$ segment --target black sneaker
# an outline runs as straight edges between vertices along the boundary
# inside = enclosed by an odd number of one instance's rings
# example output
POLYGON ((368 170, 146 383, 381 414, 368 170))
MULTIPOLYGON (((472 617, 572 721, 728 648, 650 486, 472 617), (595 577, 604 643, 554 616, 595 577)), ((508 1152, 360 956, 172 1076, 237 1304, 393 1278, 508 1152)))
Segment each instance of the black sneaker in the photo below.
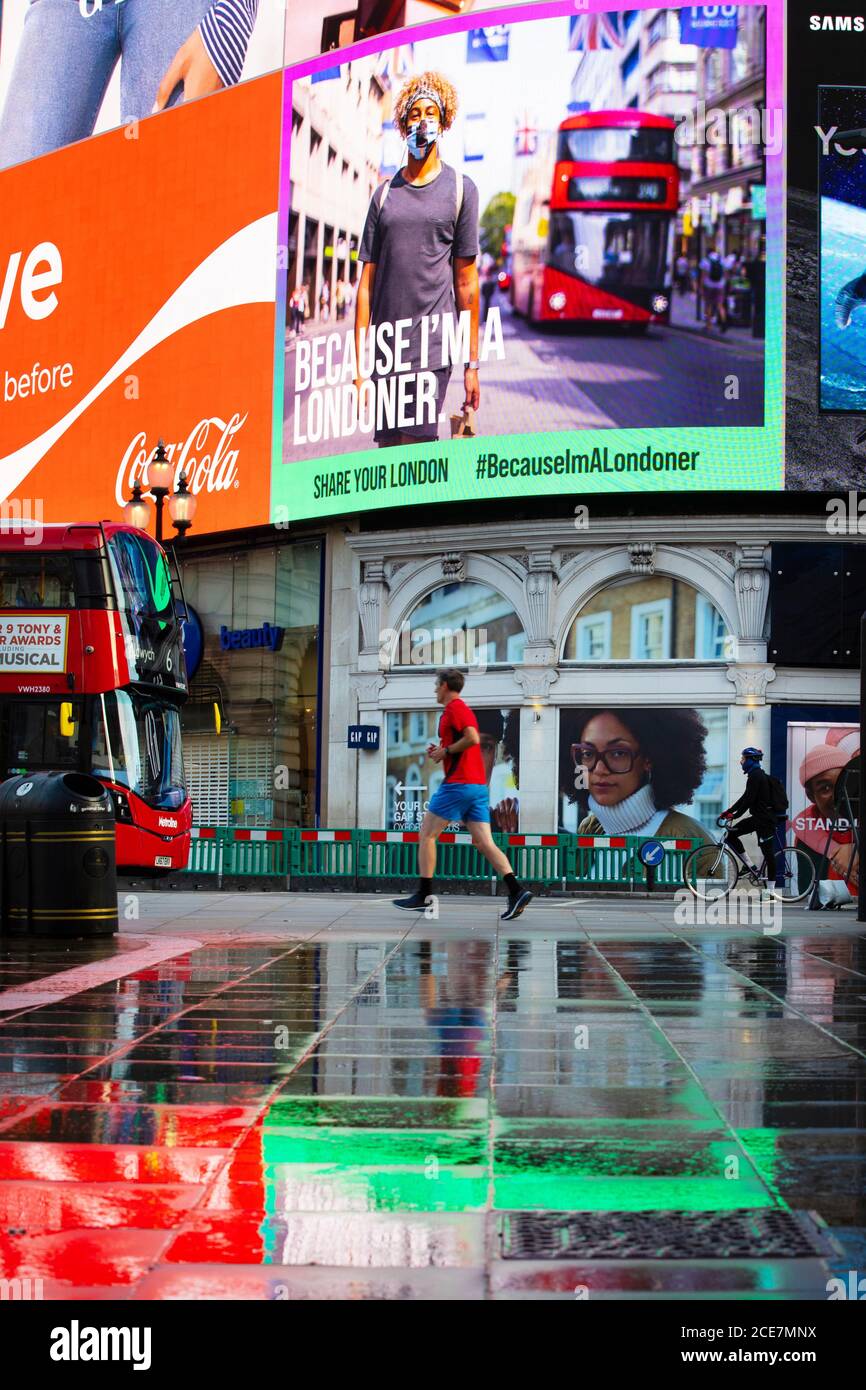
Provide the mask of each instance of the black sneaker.
POLYGON ((517 895, 509 895, 507 908, 500 916, 500 921, 507 921, 519 917, 533 898, 533 894, 527 889, 522 889, 517 895))
POLYGON ((425 896, 418 891, 410 897, 396 900, 392 900, 392 905, 401 909, 411 911, 423 910, 427 907, 429 895, 425 896))

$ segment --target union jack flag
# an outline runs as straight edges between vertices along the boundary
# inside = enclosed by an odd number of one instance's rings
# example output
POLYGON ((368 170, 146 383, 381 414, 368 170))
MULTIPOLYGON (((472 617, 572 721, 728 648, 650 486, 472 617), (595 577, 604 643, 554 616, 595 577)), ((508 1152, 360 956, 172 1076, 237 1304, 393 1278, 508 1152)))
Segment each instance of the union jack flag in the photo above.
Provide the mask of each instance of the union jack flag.
POLYGON ((573 51, 584 51, 619 48, 624 46, 626 35, 625 18, 621 12, 586 14, 572 17, 570 21, 569 49, 573 51))
POLYGON ((532 119, 528 113, 524 112, 521 120, 517 125, 515 136, 515 155, 520 156, 532 155, 536 153, 538 138, 538 129, 533 123, 532 119))

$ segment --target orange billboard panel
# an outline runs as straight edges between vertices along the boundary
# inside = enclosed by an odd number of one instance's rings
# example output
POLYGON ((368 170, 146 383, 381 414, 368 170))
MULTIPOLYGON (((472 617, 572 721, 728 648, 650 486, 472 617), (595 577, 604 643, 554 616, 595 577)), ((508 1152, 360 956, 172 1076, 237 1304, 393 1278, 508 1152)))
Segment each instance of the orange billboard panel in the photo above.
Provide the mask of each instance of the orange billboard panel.
POLYGON ((40 499, 46 518, 116 517, 161 437, 178 474, 183 470, 198 501, 196 532, 258 524, 268 518, 282 75, 277 73, 244 84, 211 100, 199 101, 9 169, 0 175, 4 212, 0 230, 0 498, 40 499))

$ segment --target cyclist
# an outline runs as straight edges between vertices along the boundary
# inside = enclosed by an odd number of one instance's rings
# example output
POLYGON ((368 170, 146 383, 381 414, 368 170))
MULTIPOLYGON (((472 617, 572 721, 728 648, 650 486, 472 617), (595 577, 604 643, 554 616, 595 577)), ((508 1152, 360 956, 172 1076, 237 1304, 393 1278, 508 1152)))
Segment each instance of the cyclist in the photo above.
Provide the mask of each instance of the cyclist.
POLYGON ((727 834, 728 844, 740 854, 744 853, 741 836, 752 831, 757 835, 758 842, 766 858, 768 883, 776 881, 776 839, 779 817, 773 806, 768 775, 761 766, 763 750, 750 746, 742 750, 740 763, 747 778, 746 788, 742 796, 729 808, 721 813, 720 819, 732 820, 737 817, 744 816, 735 827, 729 826, 727 834))

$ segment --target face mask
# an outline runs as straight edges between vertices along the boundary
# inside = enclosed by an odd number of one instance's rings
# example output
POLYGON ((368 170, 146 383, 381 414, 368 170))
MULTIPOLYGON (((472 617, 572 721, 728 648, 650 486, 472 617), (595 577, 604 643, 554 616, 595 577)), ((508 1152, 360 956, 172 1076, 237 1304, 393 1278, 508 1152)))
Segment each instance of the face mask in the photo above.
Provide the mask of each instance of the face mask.
POLYGON ((407 143, 410 153, 416 158, 423 158, 430 146, 437 142, 439 131, 439 122, 434 119, 425 119, 411 123, 407 132, 407 143))

